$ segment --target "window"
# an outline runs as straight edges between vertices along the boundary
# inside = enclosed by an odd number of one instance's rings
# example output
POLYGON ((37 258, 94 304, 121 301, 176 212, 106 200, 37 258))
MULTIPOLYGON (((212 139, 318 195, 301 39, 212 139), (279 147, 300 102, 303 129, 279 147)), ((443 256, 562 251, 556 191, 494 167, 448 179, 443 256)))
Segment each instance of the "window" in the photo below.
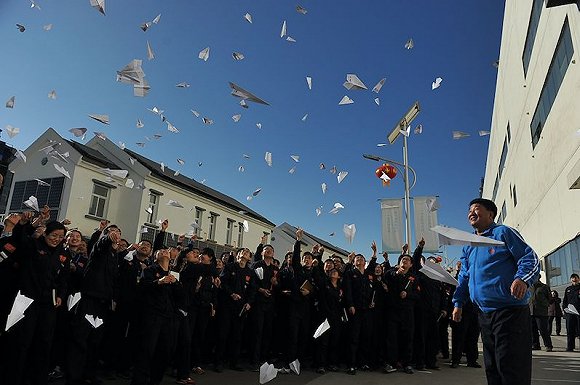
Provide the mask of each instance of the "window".
POLYGON ((518 202, 517 201, 516 187, 514 184, 513 189, 513 193, 512 195, 514 207, 516 207, 518 202))
POLYGON ((493 191, 492 200, 495 201, 497 194, 499 186, 500 178, 499 173, 497 176, 496 174, 496 179, 494 185, 493 191))
POLYGON ((231 245, 232 243, 233 234, 235 221, 231 219, 227 219, 226 236, 226 240, 225 244, 227 245, 231 245))
POLYGON ((498 221, 498 223, 503 223, 505 220, 507 216, 507 210, 505 200, 502 205, 501 214, 500 213, 501 222, 498 221))
POLYGON ((148 214, 146 222, 150 224, 154 224, 156 222, 157 218, 159 202, 160 198, 160 194, 156 193, 157 192, 150 191, 149 198, 148 210, 148 214))
POLYGON ((7 171, 5 175, 4 176, 4 181, 1 187, 0 188, 1 192, 0 197, 0 213, 2 213, 6 212, 10 190, 14 173, 7 171))
POLYGON ((215 240, 215 235, 216 231, 218 214, 212 212, 209 217, 210 221, 208 235, 208 240, 216 241, 215 240))
POLYGON ((499 166, 498 174, 500 179, 501 179, 502 174, 505 167, 505 162, 507 157, 508 149, 508 142, 507 138, 503 140, 505 141, 504 142, 500 159, 499 166))
POLYGON ((545 257, 547 278, 549 281, 549 285, 553 288, 557 286, 565 286, 569 285, 569 278, 572 273, 578 273, 580 270, 580 236, 577 237, 551 253, 545 257))
POLYGON ((64 177, 57 178, 48 178, 42 179, 42 184, 36 180, 20 181, 15 183, 14 186, 10 207, 10 212, 29 210, 23 203, 31 196, 34 195, 38 201, 39 207, 43 207, 44 205, 48 205, 51 211, 51 220, 56 220, 58 216, 64 184, 64 177))
POLYGON ((194 229, 195 234, 198 236, 200 236, 203 216, 205 209, 195 206, 195 222, 197 223, 198 227, 194 229))
POLYGON ((511 131, 509 122, 508 121, 507 128, 507 138, 508 144, 510 143, 511 139, 511 131))
POLYGON ((89 211, 89 215, 101 218, 106 218, 110 188, 106 186, 99 183, 94 183, 93 188, 91 201, 89 211))
POLYGON ((531 56, 538 27, 543 5, 544 0, 534 0, 533 3, 527 33, 522 59, 523 63, 524 77, 526 77, 531 56))
POLYGON ((239 248, 243 247, 243 242, 244 228, 244 224, 241 222, 239 222, 238 225, 238 232, 237 247, 239 248))
POLYGON ((548 71, 546 77, 530 126, 532 141, 532 146, 534 149, 540 138, 543 128, 554 102, 574 52, 568 20, 566 19, 548 71))

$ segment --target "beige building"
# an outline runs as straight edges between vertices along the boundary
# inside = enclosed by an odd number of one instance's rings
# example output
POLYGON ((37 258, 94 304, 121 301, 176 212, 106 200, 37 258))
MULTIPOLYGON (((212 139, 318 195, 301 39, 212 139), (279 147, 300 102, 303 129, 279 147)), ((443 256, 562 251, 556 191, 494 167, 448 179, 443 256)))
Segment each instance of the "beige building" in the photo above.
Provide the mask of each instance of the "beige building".
POLYGON ((214 248, 218 253, 242 246, 253 249, 264 234, 271 234, 275 224, 234 199, 172 170, 129 150, 123 150, 109 140, 96 137, 84 144, 62 138, 51 127, 24 151, 26 162, 19 157, 11 163, 9 170, 14 174, 6 212, 18 212, 29 209, 22 203, 35 195, 41 207, 46 204, 50 207, 52 219, 62 220, 67 218, 88 237, 104 218, 120 226, 123 232, 123 237, 132 242, 143 238, 152 239, 159 226, 159 221, 168 218, 170 222, 168 232, 172 233, 166 241, 170 244, 177 240, 175 234, 196 234, 201 241, 198 246, 214 248), (57 167, 66 169, 71 178, 58 171, 57 167))
POLYGON ((482 196, 494 200, 499 210, 498 221, 517 229, 542 259, 542 266, 552 287, 567 284, 571 272, 580 273, 580 37, 580 11, 576 4, 550 6, 554 3, 571 3, 539 0, 524 1, 506 0, 491 134, 482 196))

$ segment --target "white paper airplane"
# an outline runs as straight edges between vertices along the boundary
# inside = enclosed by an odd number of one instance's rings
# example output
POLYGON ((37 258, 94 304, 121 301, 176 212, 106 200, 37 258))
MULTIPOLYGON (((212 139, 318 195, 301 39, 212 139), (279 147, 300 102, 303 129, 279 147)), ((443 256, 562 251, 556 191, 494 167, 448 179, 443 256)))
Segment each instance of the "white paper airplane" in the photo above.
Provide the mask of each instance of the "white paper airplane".
POLYGON ((89 315, 91 314, 87 314, 86 313, 85 318, 95 329, 99 327, 103 324, 103 320, 97 316, 89 315))
POLYGON ((199 56, 198 54, 199 59, 206 61, 209 59, 210 53, 210 47, 207 47, 205 48, 199 52, 199 56))
POLYGON ((438 234, 439 242, 442 245, 469 245, 477 247, 480 246, 485 246, 504 245, 504 242, 460 230, 454 228, 438 225, 430 229, 438 234))
POLYGON ((345 105, 352 104, 355 102, 352 99, 345 95, 339 102, 338 104, 341 105, 345 105))
POLYGON ((243 100, 250 101, 261 104, 269 105, 270 104, 266 102, 250 92, 235 84, 236 83, 229 82, 229 85, 232 90, 231 94, 236 97, 240 98, 243 100))
POLYGON ((360 80, 356 74, 347 74, 346 76, 346 80, 343 84, 343 86, 349 90, 367 90, 367 86, 360 80))

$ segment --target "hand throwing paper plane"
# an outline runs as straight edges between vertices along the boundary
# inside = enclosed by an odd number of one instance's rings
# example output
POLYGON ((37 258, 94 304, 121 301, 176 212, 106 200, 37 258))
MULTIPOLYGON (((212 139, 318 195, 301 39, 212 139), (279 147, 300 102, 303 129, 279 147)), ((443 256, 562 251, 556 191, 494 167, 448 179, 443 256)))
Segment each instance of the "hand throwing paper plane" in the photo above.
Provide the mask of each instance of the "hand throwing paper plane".
POLYGON ((236 97, 240 98, 243 100, 250 101, 261 104, 268 105, 270 104, 261 99, 252 93, 235 84, 236 83, 229 82, 229 85, 232 90, 232 95, 236 97))
POLYGON ((469 245, 477 247, 480 246, 501 246, 505 243, 497 240, 467 232, 453 228, 439 225, 431 228, 431 230, 438 234, 439 242, 442 245, 469 245))

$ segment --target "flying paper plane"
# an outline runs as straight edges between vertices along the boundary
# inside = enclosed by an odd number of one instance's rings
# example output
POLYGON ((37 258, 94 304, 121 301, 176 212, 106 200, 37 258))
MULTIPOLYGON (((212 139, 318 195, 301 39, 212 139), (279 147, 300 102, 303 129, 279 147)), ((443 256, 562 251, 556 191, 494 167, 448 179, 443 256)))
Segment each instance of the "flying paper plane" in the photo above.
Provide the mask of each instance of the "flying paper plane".
POLYGON ((270 105, 266 101, 262 100, 252 93, 235 84, 236 83, 229 82, 229 85, 232 90, 232 95, 241 99, 244 100, 250 101, 261 104, 270 105))

